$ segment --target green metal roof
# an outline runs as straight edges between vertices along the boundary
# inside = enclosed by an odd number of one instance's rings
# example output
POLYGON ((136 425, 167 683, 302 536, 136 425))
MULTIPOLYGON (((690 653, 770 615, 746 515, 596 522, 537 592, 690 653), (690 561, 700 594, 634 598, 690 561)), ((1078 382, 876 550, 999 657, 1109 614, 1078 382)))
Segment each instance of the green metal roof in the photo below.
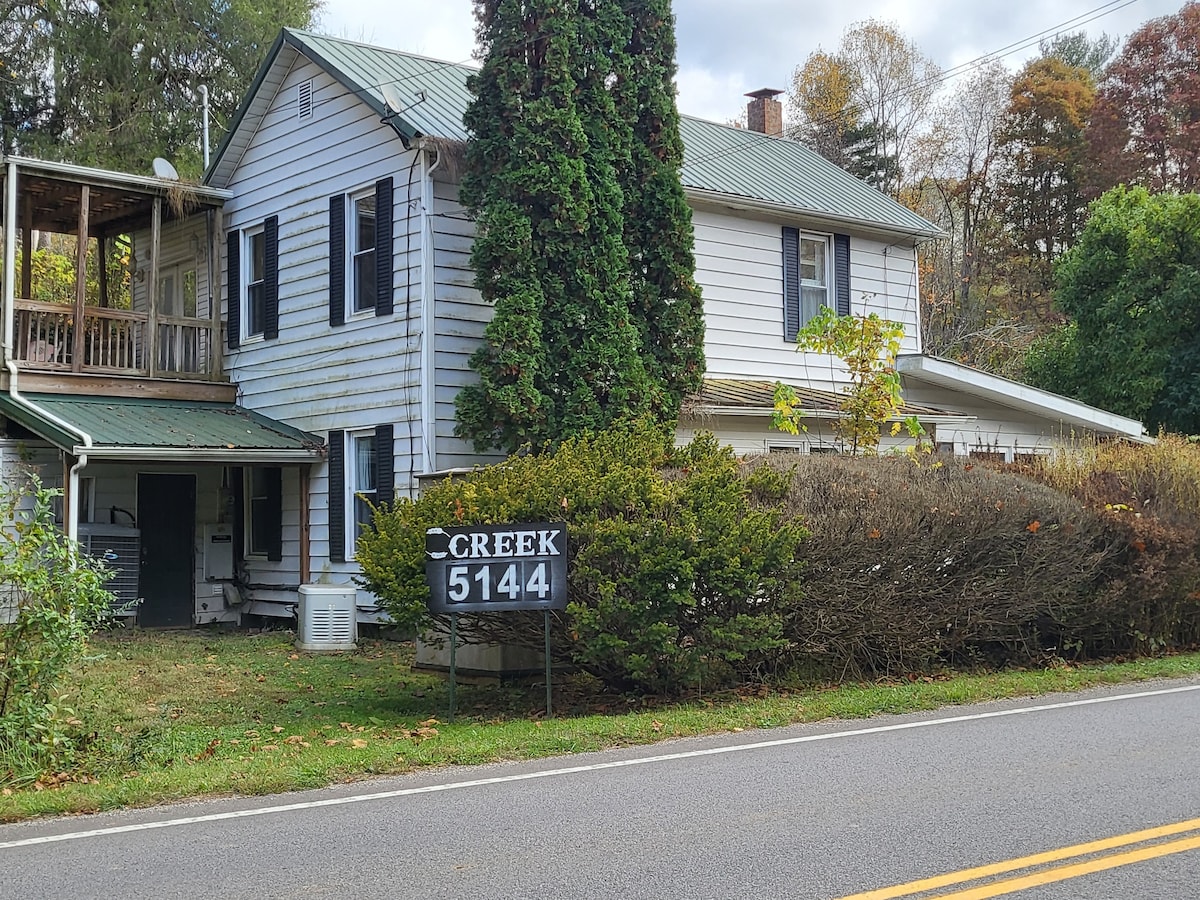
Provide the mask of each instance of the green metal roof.
MULTIPOLYGON (((749 201, 804 215, 832 225, 853 225, 921 238, 942 236, 941 229, 797 142, 684 116, 680 125, 686 153, 681 178, 686 188, 719 199, 749 201)), ((238 150, 248 143, 255 119, 265 114, 274 91, 261 89, 269 84, 277 87, 283 75, 272 71, 276 58, 289 51, 301 54, 323 67, 347 90, 358 95, 381 119, 390 114, 382 89, 387 84, 405 107, 389 120, 405 139, 424 136, 465 142, 469 136, 461 119, 472 97, 465 84, 475 68, 347 40, 286 28, 264 61, 210 167, 209 176, 228 183, 238 150)))
MULTIPOLYGON (((702 391, 692 399, 693 405, 703 408, 729 411, 735 414, 739 412, 758 413, 774 409, 775 382, 732 379, 706 379, 702 391)), ((838 392, 818 390, 807 387, 793 386, 801 410, 808 414, 837 413, 844 395, 838 392)), ((942 418, 963 418, 965 414, 932 407, 904 403, 898 412, 898 418, 916 416, 923 420, 942 418)))
POLYGON ((70 453, 84 447, 78 431, 88 434, 92 443, 87 452, 92 455, 152 459, 170 457, 175 458, 270 457, 274 459, 317 459, 324 444, 319 438, 230 403, 52 394, 24 394, 29 408, 6 394, 0 394, 0 412, 70 453))

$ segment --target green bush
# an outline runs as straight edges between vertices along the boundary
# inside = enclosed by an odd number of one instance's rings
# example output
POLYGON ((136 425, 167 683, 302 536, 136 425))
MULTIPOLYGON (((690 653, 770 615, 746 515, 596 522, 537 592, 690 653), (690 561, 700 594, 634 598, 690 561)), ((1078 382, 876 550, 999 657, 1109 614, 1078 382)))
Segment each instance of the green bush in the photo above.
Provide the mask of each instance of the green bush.
POLYGON ((104 587, 107 573, 103 565, 81 554, 54 521, 52 501, 57 492, 45 489, 33 477, 20 486, 0 485, 0 512, 5 526, 0 529, 0 589, 3 593, 4 624, 0 624, 0 783, 26 781, 49 769, 65 765, 76 750, 77 724, 73 711, 60 705, 59 691, 72 666, 86 653, 87 639, 108 611, 114 598, 104 587))
MULTIPOLYGON (((425 613, 424 532, 431 526, 548 521, 565 522, 569 537, 569 606, 554 617, 552 656, 601 678, 610 688, 667 694, 725 686, 753 676, 773 666, 787 649, 782 624, 798 597, 800 572, 795 559, 805 529, 783 519, 779 500, 786 492, 787 475, 767 471, 747 478, 730 450, 704 435, 685 447, 673 449, 668 435, 645 425, 633 425, 570 440, 543 454, 511 457, 507 462, 433 485, 416 501, 404 501, 377 513, 374 525, 360 540, 356 556, 364 572, 361 584, 374 593, 398 625, 411 628, 444 627, 425 613)), ((467 641, 517 644, 542 649, 541 614, 510 613, 465 617, 460 626, 467 641)))

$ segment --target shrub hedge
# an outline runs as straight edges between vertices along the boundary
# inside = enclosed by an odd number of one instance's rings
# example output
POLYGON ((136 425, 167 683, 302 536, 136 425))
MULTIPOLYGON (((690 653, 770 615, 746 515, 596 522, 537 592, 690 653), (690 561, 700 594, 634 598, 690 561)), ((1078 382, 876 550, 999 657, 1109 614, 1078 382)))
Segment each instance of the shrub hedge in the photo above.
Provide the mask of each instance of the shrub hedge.
MULTIPOLYGON (((357 548, 365 586, 377 595, 390 615, 404 626, 445 628, 447 623, 430 620, 425 613, 424 534, 426 527, 512 522, 559 521, 567 524, 570 548, 568 609, 555 616, 552 656, 599 677, 612 688, 665 694, 734 684, 774 666, 789 646, 782 629, 802 585, 796 551, 806 533, 797 523, 785 521, 781 508, 787 480, 769 470, 745 479, 731 452, 708 435, 676 449, 667 434, 639 424, 566 441, 553 451, 510 458, 507 462, 430 486, 419 500, 380 510, 357 548)), ((469 641, 510 643, 542 649, 542 614, 508 613, 460 619, 460 631, 469 641)))
MULTIPOLYGON (((774 454, 738 461, 709 435, 678 449, 661 433, 635 426, 566 442, 552 452, 522 457, 429 487, 422 499, 381 511, 357 550, 364 581, 398 623, 413 628, 447 629, 425 613, 424 530, 433 525, 563 520, 570 536, 570 605, 554 618, 553 657, 594 674, 614 689, 670 694, 729 685, 784 667, 831 676, 911 673, 943 665, 1020 665, 1184 648, 1200 644, 1200 446, 1166 437, 1153 446, 1101 445, 1061 454, 1019 468, 987 466, 957 457, 863 457, 774 454)), ((469 617, 459 624, 467 640, 543 647, 540 613, 469 617)))

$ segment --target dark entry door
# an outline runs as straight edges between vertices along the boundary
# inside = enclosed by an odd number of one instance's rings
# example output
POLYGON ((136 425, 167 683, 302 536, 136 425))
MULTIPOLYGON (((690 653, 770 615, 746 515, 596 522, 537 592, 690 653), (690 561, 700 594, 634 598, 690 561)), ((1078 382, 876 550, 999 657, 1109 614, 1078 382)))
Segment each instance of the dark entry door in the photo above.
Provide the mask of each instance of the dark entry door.
POLYGON ((141 540, 139 593, 143 599, 138 616, 139 626, 150 627, 191 625, 193 612, 194 542, 196 488, 195 475, 155 474, 138 474, 137 517, 141 540))

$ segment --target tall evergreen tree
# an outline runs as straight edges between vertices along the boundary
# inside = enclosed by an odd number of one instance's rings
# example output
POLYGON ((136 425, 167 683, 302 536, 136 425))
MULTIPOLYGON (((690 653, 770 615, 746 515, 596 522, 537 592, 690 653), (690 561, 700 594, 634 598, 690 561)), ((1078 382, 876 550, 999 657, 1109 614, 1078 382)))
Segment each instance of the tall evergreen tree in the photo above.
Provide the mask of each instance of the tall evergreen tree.
POLYGON ((608 81, 608 69, 585 41, 596 39, 600 25, 586 20, 579 0, 476 0, 479 43, 486 59, 468 85, 475 96, 463 120, 471 133, 461 199, 477 218, 472 260, 481 297, 495 304, 495 314, 471 363, 481 382, 463 389, 458 398, 458 433, 473 440, 477 448, 497 447, 511 451, 528 442, 535 447, 645 411, 652 399, 638 349, 639 334, 630 317, 628 258, 622 238, 622 201, 612 158, 620 142, 602 140, 599 117, 604 110, 580 110, 580 104, 598 104, 597 89, 608 81))
POLYGON ((670 0, 623 0, 625 52, 613 54, 617 64, 615 95, 618 116, 629 124, 632 134, 630 158, 617 172, 624 197, 624 240, 629 256, 634 318, 641 333, 642 358, 653 383, 662 392, 657 411, 663 419, 675 419, 685 398, 701 389, 705 367, 703 306, 700 289, 695 281, 694 238, 691 215, 679 177, 684 153, 674 89, 676 41, 670 0))

